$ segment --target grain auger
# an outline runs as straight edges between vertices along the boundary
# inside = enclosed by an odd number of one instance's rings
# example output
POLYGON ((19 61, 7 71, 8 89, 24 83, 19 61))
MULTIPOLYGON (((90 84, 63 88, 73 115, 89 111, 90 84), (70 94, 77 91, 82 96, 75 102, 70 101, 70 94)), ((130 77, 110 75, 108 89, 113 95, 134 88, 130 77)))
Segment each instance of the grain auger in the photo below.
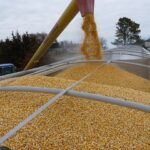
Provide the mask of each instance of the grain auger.
POLYGON ((94 13, 94 0, 72 0, 71 2, 62 15, 52 29, 40 46, 32 57, 28 63, 25 68, 25 70, 29 69, 33 67, 37 64, 47 51, 48 49, 67 26, 77 14, 80 11, 83 18, 87 13, 94 13))

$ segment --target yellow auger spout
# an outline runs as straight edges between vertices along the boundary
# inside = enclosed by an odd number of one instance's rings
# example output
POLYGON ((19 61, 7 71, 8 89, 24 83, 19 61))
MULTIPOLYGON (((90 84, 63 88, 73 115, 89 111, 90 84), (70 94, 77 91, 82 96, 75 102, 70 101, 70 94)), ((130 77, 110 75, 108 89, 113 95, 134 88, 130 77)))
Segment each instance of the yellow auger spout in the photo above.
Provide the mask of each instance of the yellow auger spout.
POLYGON ((62 32, 65 28, 71 21, 76 15, 79 11, 79 10, 76 0, 72 0, 68 7, 67 8, 58 21, 50 32, 46 38, 42 43, 33 56, 29 62, 25 67, 24 70, 30 69, 31 68, 37 64, 41 58, 46 52, 48 49, 57 38, 62 32))

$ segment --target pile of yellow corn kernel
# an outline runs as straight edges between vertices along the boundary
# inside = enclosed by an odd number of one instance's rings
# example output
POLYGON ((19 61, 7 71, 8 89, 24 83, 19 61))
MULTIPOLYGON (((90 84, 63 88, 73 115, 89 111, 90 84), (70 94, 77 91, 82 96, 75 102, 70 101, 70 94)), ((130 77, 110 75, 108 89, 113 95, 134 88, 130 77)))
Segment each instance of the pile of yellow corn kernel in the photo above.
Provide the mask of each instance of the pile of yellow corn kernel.
MULTIPOLYGON (((30 123, 23 128, 14 136, 4 143, 4 145, 12 149, 26 150, 39 149, 51 149, 55 150, 62 149, 94 149, 137 149, 148 150, 150 145, 150 115, 147 113, 119 106, 83 99, 76 97, 64 96, 37 117, 30 123)), ((22 77, 14 80, 0 82, 0 85, 14 85, 42 87, 65 88, 75 81, 80 79, 93 70, 93 74, 83 82, 76 86, 73 90, 81 91, 129 100, 145 104, 150 106, 150 81, 137 76, 110 65, 107 65, 102 68, 100 68, 94 73, 94 69, 101 65, 97 64, 85 64, 72 67, 52 77, 39 76, 22 77)), ((49 94, 30 93, 28 92, 24 93, 14 92, 1 92, 0 97, 0 102, 1 106, 0 113, 0 138, 11 129, 28 116, 55 95, 49 94)))

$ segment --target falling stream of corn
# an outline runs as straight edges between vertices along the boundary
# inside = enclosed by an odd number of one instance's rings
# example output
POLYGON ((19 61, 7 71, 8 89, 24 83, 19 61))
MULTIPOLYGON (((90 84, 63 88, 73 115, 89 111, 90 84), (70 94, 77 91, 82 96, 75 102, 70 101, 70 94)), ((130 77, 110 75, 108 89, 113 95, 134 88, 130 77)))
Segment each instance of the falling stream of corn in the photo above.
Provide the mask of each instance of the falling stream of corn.
POLYGON ((102 57, 102 50, 101 52, 102 48, 101 43, 98 37, 97 28, 96 30, 96 25, 93 14, 86 14, 84 18, 83 19, 83 24, 82 28, 85 34, 84 40, 81 46, 81 53, 83 53, 84 54, 86 59, 94 59, 92 58, 101 59, 102 57))

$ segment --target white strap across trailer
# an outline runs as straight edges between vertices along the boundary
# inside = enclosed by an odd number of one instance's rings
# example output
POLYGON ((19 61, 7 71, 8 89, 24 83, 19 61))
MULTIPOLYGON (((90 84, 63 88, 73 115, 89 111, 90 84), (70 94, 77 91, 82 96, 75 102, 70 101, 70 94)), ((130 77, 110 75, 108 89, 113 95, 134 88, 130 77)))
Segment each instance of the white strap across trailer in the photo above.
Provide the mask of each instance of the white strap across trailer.
MULTIPOLYGON (((124 107, 126 107, 134 109, 148 113, 150 113, 150 105, 145 105, 141 103, 133 102, 131 100, 127 100, 116 98, 100 95, 84 92, 79 92, 74 90, 70 90, 65 93, 65 95, 69 96, 73 96, 88 99, 95 101, 98 101, 112 104, 117 105, 124 107)), ((19 92, 30 92, 41 93, 58 94, 63 91, 63 89, 55 88, 49 88, 37 87, 15 86, 6 86, 4 87, 0 87, 0 91, 4 91, 19 92)))

